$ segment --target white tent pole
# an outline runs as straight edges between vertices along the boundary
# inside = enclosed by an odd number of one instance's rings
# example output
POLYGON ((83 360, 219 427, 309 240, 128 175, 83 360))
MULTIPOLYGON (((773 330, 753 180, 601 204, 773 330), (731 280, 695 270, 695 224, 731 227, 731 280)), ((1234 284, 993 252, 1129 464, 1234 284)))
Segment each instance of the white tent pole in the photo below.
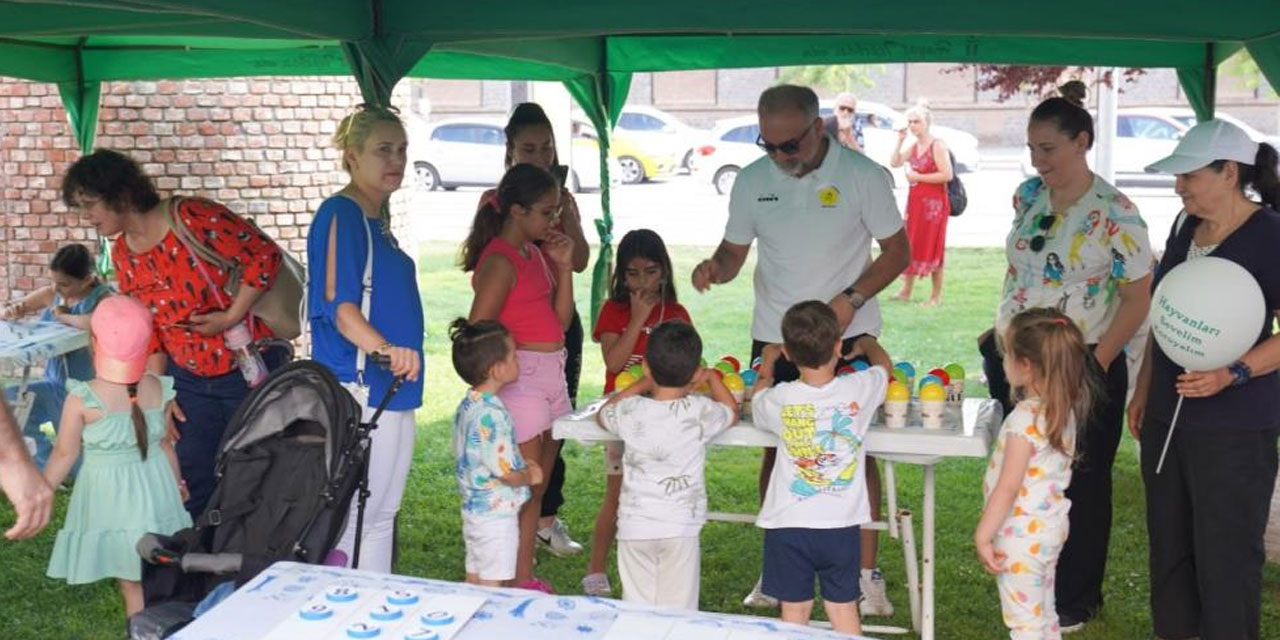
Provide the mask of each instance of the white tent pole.
POLYGON ((1117 129, 1118 86, 1120 82, 1120 69, 1115 67, 1101 69, 1102 73, 1109 73, 1111 81, 1109 85, 1099 82, 1098 115, 1095 125, 1096 137, 1095 144, 1096 152, 1095 173, 1109 183, 1114 183, 1114 165, 1113 161, 1114 145, 1117 129))

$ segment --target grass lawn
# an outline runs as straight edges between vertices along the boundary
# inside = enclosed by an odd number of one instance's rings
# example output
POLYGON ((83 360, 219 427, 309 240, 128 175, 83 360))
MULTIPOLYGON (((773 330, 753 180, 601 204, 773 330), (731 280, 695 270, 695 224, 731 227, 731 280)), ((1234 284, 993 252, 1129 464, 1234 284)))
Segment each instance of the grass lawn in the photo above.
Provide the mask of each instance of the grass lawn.
MULTIPOLYGON (((450 419, 465 387, 449 365, 448 322, 469 310, 471 294, 467 278, 453 266, 454 246, 427 246, 418 267, 429 327, 426 399, 419 417, 417 451, 401 513, 401 541, 398 573, 450 580, 463 579, 463 550, 450 444, 450 419)), ((0 545, 0 638, 123 638, 123 611, 113 583, 73 586, 43 577, 48 555, 69 494, 59 491, 55 524, 33 541, 0 545)), ((895 360, 907 359, 930 368, 955 360, 969 371, 969 395, 986 395, 979 383, 980 361, 973 338, 992 321, 1004 264, 999 250, 951 250, 943 307, 925 310, 917 305, 885 304, 885 345, 895 360)), ((969 541, 981 509, 980 483, 985 460, 953 460, 938 466, 937 613, 939 638, 1000 638, 1004 633, 993 579, 980 570, 969 541)), ((1126 436, 1115 464, 1115 516, 1105 591, 1107 605, 1100 618, 1074 637, 1084 640, 1150 638, 1143 493, 1134 443, 1126 436)), ((709 361, 723 354, 749 355, 752 296, 749 263, 735 282, 698 296, 687 283, 691 268, 710 251, 702 248, 673 247, 677 280, 685 303, 703 337, 709 361)), ((739 601, 758 577, 762 539, 759 529, 739 524, 709 523, 702 534, 703 555, 702 610, 746 613, 739 601)), ((568 443, 564 454, 569 469, 562 515, 579 541, 588 542, 603 484, 599 448, 568 443)), ((706 475, 712 510, 747 511, 756 508, 758 453, 738 448, 712 449, 706 475)), ((910 626, 900 545, 884 536, 880 563, 890 582, 890 596, 899 612, 891 619, 868 622, 910 626)), ((586 566, 586 556, 563 559, 541 554, 538 572, 564 593, 575 593, 586 566)), ((1265 576, 1262 629, 1280 629, 1280 568, 1269 564, 1265 576)), ((899 504, 914 511, 919 539, 921 474, 916 467, 898 467, 899 504)), ((580 396, 584 400, 600 394, 604 370, 597 346, 587 344, 580 396)), ((577 281, 578 307, 585 314, 589 301, 587 276, 577 281)), ((0 522, 12 522, 11 508, 0 504, 0 522)), ((928 293, 926 282, 916 296, 920 300, 928 293)), ((615 568, 610 580, 618 586, 615 568)))

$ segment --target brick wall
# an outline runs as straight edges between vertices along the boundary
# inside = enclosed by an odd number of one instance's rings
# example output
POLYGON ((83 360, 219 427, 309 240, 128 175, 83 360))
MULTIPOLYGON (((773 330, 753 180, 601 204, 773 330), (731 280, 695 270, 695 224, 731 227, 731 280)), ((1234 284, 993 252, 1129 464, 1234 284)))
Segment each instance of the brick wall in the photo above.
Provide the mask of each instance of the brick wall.
MULTIPOLYGON (((206 80, 104 83, 95 147, 117 149, 140 161, 163 195, 178 193, 212 198, 249 217, 301 259, 305 251, 305 233, 316 205, 347 181, 328 142, 339 120, 362 98, 354 81, 346 78, 298 78, 279 77, 206 80)), ((60 177, 80 153, 54 85, 0 77, 0 214, 5 222, 0 238, 0 301, 20 295, 47 282, 46 264, 58 245, 81 241, 96 250, 96 234, 59 201, 60 177)), ((392 101, 406 111, 415 106, 408 82, 404 82, 392 101)))

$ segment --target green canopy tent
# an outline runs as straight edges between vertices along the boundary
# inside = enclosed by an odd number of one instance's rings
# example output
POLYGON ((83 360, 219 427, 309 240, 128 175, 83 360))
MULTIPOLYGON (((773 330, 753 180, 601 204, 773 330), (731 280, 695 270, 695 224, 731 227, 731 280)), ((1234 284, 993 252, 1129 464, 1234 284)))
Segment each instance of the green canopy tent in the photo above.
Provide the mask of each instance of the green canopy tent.
MULTIPOLYGON (((608 152, 608 132, 623 107, 632 73, 684 69, 884 62, 949 62, 1174 67, 1198 118, 1212 117, 1217 64, 1244 46, 1273 86, 1280 87, 1280 7, 1275 0, 1220 0, 1207 7, 1202 0, 1081 0, 1071 5, 1023 0, 917 0, 911 3, 738 0, 654 0, 641 4, 611 0, 561 0, 552 5, 528 1, 381 0, 0 0, 0 75, 57 83, 82 149, 92 148, 100 81, 268 75, 354 75, 367 102, 386 103, 395 84, 403 77, 549 80, 564 82, 601 134, 602 172, 608 152)), ((594 283, 602 287, 608 267, 611 225, 606 185, 603 219, 596 221, 603 245, 594 283)))

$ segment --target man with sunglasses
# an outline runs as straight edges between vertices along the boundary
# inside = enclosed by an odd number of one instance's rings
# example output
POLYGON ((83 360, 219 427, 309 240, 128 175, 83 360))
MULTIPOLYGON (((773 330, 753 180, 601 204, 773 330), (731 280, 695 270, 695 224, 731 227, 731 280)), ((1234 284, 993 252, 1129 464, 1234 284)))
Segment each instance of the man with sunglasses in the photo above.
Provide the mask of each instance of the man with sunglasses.
POLYGON ((865 153, 864 135, 861 121, 856 116, 857 99, 852 93, 842 92, 835 97, 833 115, 824 118, 824 126, 827 134, 838 141, 844 146, 855 151, 865 153))
MULTIPOLYGON (((828 300, 842 328, 846 352, 852 348, 852 341, 863 334, 880 335, 881 318, 875 296, 907 267, 911 253, 887 169, 827 136, 819 111, 817 94, 805 86, 779 85, 762 92, 758 105, 760 132, 757 142, 766 155, 741 170, 732 189, 724 238, 712 257, 699 263, 692 274, 693 287, 700 292, 734 279, 745 262, 753 241, 760 241, 754 278, 753 361, 768 344, 782 344, 781 320, 786 310, 795 303, 812 299, 828 300), (880 246, 881 254, 872 261, 871 244, 873 237, 880 246)), ((893 615, 880 572, 875 568, 876 532, 862 532, 862 615, 893 615)), ((880 519, 879 475, 873 460, 867 457, 867 484, 873 519, 880 519)), ((768 486, 776 451, 765 448, 759 482, 762 501, 768 486)), ((780 359, 772 374, 777 383, 798 379, 798 371, 792 363, 780 359)), ((778 601, 762 593, 759 581, 743 604, 772 608, 778 601)))

